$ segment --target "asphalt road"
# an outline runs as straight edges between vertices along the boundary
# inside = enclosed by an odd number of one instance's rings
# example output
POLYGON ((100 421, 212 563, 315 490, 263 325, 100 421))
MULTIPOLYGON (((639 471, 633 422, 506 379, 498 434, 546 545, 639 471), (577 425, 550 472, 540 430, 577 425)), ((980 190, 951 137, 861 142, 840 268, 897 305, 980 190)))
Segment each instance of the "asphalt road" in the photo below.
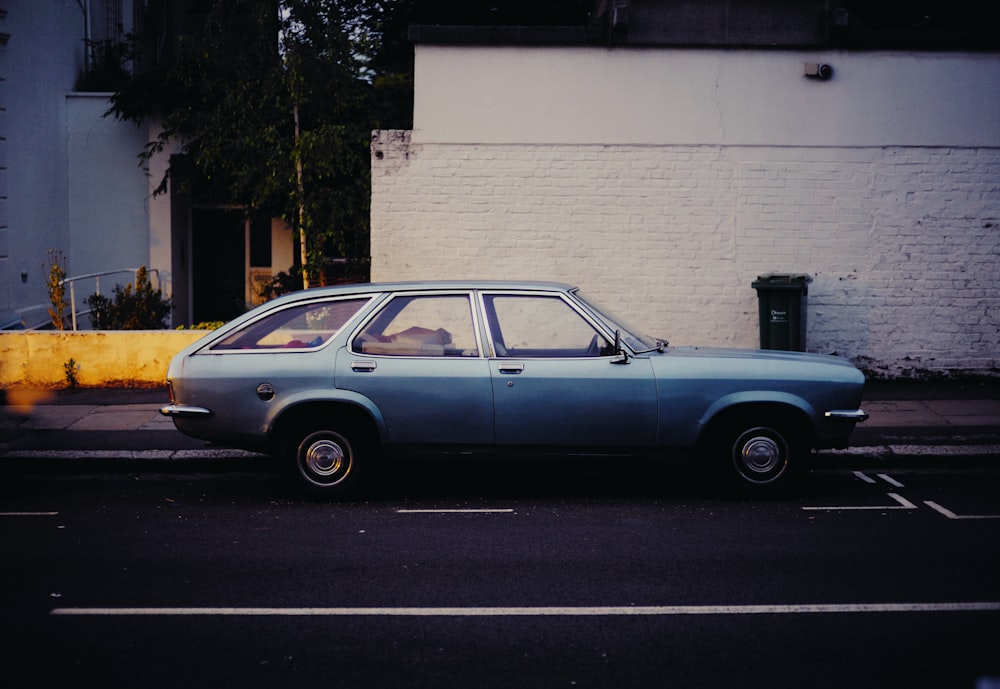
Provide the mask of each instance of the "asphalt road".
POLYGON ((0 488, 0 651, 5 687, 859 687, 948 687, 990 689, 1000 685, 1000 470, 814 471, 794 498, 761 502, 739 500, 692 482, 670 483, 663 473, 640 465, 624 472, 516 465, 463 471, 424 468, 404 471, 369 500, 348 505, 294 500, 272 474, 5 476, 0 488))

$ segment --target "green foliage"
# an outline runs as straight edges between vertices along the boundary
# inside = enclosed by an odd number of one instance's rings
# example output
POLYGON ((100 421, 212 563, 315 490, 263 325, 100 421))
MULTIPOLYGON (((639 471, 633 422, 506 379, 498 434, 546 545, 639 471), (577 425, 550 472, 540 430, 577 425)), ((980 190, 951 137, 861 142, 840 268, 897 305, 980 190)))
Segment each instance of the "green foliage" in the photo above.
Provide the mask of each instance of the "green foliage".
POLYGON ((67 305, 65 301, 65 294, 66 290, 64 281, 66 276, 64 253, 59 250, 52 249, 47 252, 50 266, 47 281, 47 288, 50 304, 48 311, 52 324, 56 329, 61 330, 65 329, 67 305))
POLYGON ((68 387, 75 388, 78 386, 78 375, 80 368, 80 364, 76 362, 72 357, 68 361, 63 364, 64 374, 68 387))
POLYGON ((279 296, 302 288, 302 283, 301 279, 286 272, 280 272, 269 280, 258 287, 257 294, 261 299, 267 301, 279 296))
POLYGON ((89 40, 85 41, 89 56, 89 63, 86 71, 79 80, 76 87, 77 91, 92 92, 114 91, 126 84, 130 77, 128 63, 138 55, 136 37, 130 33, 124 40, 107 39, 103 40, 89 40))
POLYGON ((94 294, 88 297, 86 302, 91 311, 90 316, 92 327, 99 330, 133 330, 162 329, 166 327, 165 320, 171 309, 170 301, 164 298, 161 288, 154 290, 150 283, 147 269, 144 265, 136 272, 135 285, 115 285, 112 299, 99 294, 94 294))
POLYGON ((172 157, 170 168, 157 189, 161 193, 171 184, 191 193, 197 202, 234 203, 284 219, 307 237, 308 273, 316 276, 325 256, 368 257, 371 129, 411 127, 412 48, 401 40, 415 0, 210 0, 204 30, 180 45, 175 58, 155 69, 140 72, 114 94, 110 113, 119 119, 140 122, 151 115, 159 118, 163 131, 141 153, 143 163, 176 143, 184 155, 172 157), (303 185, 297 184, 300 163, 303 185))
POLYGON ((223 321, 209 321, 195 324, 187 328, 183 325, 177 327, 177 330, 183 330, 187 329, 192 330, 205 330, 210 331, 219 328, 226 323, 223 321))

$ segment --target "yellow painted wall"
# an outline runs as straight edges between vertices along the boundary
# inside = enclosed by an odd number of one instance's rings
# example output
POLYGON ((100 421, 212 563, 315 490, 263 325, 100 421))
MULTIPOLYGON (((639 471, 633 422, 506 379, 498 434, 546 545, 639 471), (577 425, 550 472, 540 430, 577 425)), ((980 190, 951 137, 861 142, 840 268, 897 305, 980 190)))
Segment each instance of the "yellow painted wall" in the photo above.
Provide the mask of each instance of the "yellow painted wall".
POLYGON ((0 387, 58 388, 67 386, 66 364, 72 359, 79 367, 76 373, 77 384, 82 387, 119 387, 165 385, 167 368, 172 357, 183 348, 209 333, 196 330, 156 330, 158 331, 18 332, 0 333, 0 387))

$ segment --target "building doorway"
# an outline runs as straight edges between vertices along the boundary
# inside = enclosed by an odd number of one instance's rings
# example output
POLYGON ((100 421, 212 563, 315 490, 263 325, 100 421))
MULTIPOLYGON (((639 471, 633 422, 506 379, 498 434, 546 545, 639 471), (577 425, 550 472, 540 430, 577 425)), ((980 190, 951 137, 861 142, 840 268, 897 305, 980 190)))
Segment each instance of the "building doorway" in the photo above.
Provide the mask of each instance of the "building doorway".
POLYGON ((243 313, 246 309, 247 260, 246 227, 246 215, 243 209, 211 208, 195 208, 192 212, 192 322, 196 324, 211 321, 228 321, 243 313))

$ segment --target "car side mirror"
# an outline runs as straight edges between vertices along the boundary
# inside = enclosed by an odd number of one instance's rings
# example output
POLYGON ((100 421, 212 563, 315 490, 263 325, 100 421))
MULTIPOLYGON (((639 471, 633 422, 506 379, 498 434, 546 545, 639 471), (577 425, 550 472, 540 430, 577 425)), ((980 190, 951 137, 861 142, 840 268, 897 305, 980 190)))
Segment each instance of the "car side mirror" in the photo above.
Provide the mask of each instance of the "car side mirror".
POLYGON ((614 348, 615 353, 622 358, 613 360, 610 363, 617 364, 629 364, 630 360, 628 355, 623 348, 620 330, 616 329, 615 333, 614 348))

